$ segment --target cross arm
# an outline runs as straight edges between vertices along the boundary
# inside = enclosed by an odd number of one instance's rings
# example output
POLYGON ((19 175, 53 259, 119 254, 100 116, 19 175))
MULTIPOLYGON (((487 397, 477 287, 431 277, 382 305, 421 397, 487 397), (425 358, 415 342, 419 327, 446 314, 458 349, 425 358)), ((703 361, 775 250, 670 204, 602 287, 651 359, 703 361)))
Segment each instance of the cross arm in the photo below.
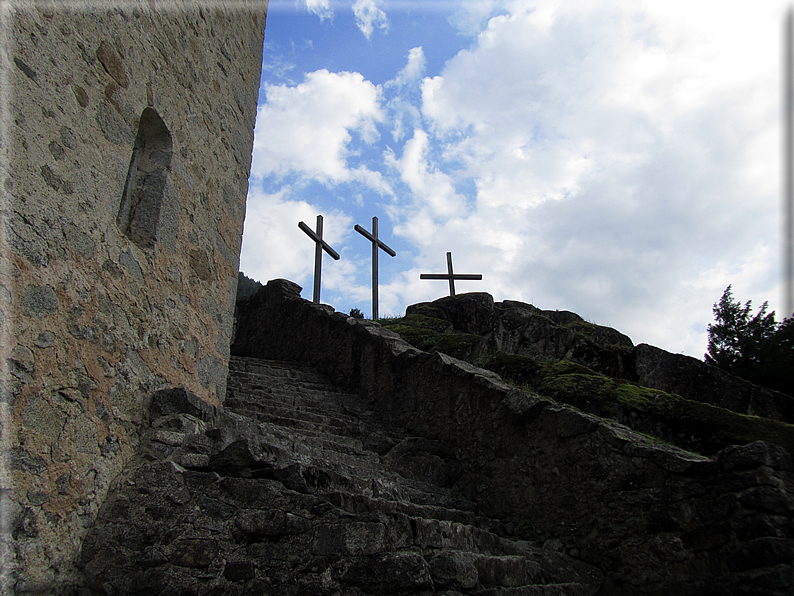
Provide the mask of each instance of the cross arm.
POLYGON ((361 225, 355 224, 354 229, 365 237, 372 242, 377 244, 379 248, 383 250, 392 257, 396 257, 396 252, 393 250, 380 240, 376 238, 369 232, 360 226, 361 225))
POLYGON ((331 246, 319 237, 318 238, 317 234, 302 221, 298 222, 298 227, 302 230, 311 238, 317 243, 321 245, 324 250, 335 260, 339 260, 340 256, 331 246))
POLYGON ((454 274, 451 276, 448 274, 420 274, 420 279, 437 280, 447 280, 451 278, 455 280, 482 280, 482 274, 454 274))

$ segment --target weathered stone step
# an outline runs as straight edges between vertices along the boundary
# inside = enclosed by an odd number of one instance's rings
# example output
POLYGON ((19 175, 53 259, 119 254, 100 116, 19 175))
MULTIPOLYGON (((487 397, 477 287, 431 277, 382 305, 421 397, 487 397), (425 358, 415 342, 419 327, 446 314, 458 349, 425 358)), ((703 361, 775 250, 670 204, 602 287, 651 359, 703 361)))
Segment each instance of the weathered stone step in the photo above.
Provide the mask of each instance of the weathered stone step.
POLYGON ((239 379, 262 379, 267 378, 270 384, 279 385, 288 385, 303 384, 307 386, 315 386, 335 392, 342 392, 339 386, 332 382, 329 378, 312 367, 295 363, 288 363, 231 356, 229 366, 230 376, 229 380, 234 382, 239 379))
POLYGON ((352 514, 379 512, 387 514, 401 513, 410 517, 444 520, 477 526, 484 525, 486 521, 478 517, 473 510, 474 503, 457 502, 462 508, 446 507, 439 505, 420 504, 408 501, 400 501, 392 499, 374 498, 363 495, 344 492, 335 492, 321 495, 338 508, 352 514))
POLYGON ((360 439, 354 439, 344 435, 304 428, 282 426, 278 424, 257 421, 263 433, 263 440, 281 449, 292 450, 296 455, 322 461, 331 461, 352 466, 363 466, 368 467, 368 463, 378 463, 380 459, 377 454, 364 448, 360 439))
POLYGON ((337 420, 341 423, 358 427, 367 422, 372 416, 371 412, 362 411, 358 403, 358 397, 345 394, 336 394, 326 391, 311 391, 298 387, 289 392, 268 388, 253 390, 245 386, 237 387, 227 387, 227 395, 224 405, 232 408, 237 407, 231 404, 247 403, 256 406, 260 404, 264 407, 270 406, 279 407, 290 410, 295 413, 329 417, 337 420))
POLYGON ((306 481, 305 491, 321 492, 331 486, 335 486, 351 495, 359 495, 371 499, 378 504, 376 508, 382 508, 381 500, 409 504, 413 509, 415 515, 428 515, 434 512, 437 516, 441 510, 458 513, 453 514, 448 513, 440 518, 456 521, 467 521, 472 518, 466 514, 474 510, 476 504, 452 496, 447 491, 429 483, 402 477, 397 473, 383 469, 376 461, 358 460, 357 465, 349 465, 352 458, 333 452, 320 453, 314 452, 314 456, 309 455, 302 457, 297 453, 294 460, 299 466, 301 475, 306 481))
POLYGON ((345 428, 337 426, 326 426, 316 421, 307 421, 297 418, 286 418, 278 416, 270 416, 263 414, 257 409, 235 407, 234 412, 252 419, 259 423, 263 428, 269 430, 275 435, 290 438, 295 442, 302 441, 306 444, 316 444, 322 447, 327 443, 339 445, 342 452, 347 453, 360 454, 368 459, 370 455, 374 455, 369 451, 365 451, 361 439, 352 437, 348 433, 344 433, 345 428))
MULTIPOLYGON (((271 454, 277 454, 276 459, 267 465, 267 469, 282 470, 293 467, 290 486, 309 492, 325 491, 329 486, 335 486, 352 494, 358 494, 375 499, 402 501, 418 508, 445 507, 449 509, 473 509, 475 504, 450 497, 449 492, 432 484, 403 477, 382 467, 376 454, 364 451, 363 456, 352 453, 344 453, 342 447, 329 441, 309 445, 310 439, 285 433, 283 428, 259 424, 259 445, 267 445, 271 454)), ((185 467, 192 469, 219 468, 214 462, 221 454, 212 455, 211 442, 202 434, 179 433, 172 430, 157 430, 152 435, 153 445, 161 444, 156 451, 185 467)))
POLYGON ((342 401, 344 397, 350 398, 350 396, 340 396, 327 391, 313 391, 303 388, 296 388, 287 392, 280 392, 273 388, 252 389, 245 386, 237 388, 233 387, 227 390, 227 400, 236 400, 253 404, 271 404, 300 411, 308 411, 320 414, 336 415, 342 418, 357 418, 357 412, 342 401))
MULTIPOLYGON (((377 499, 401 500, 416 507, 440 507, 464 509, 472 509, 474 504, 450 497, 448 492, 434 485, 417 480, 405 478, 380 466, 376 455, 370 452, 364 458, 336 451, 296 446, 296 437, 282 434, 282 429, 276 428, 270 433, 265 425, 259 425, 259 444, 269 446, 268 451, 277 459, 268 461, 266 468, 275 471, 293 468, 290 487, 300 486, 304 492, 323 492, 333 485, 352 494, 358 494, 377 499)), ((152 445, 160 445, 155 450, 179 464, 190 469, 219 469, 222 475, 225 469, 216 465, 216 459, 225 457, 223 453, 212 454, 212 444, 204 434, 192 434, 158 429, 151 434, 152 445)))
POLYGON ((301 408, 308 407, 326 411, 346 413, 358 398, 347 394, 330 391, 326 389, 314 388, 303 385, 286 386, 266 385, 267 381, 263 380, 259 383, 252 383, 232 384, 227 387, 227 396, 250 400, 281 403, 290 407, 301 408))
POLYGON ((274 376, 278 376, 290 378, 300 378, 317 379, 327 381, 327 377, 311 366, 303 363, 292 361, 270 360, 242 357, 231 355, 229 361, 229 368, 230 372, 262 372, 274 376))
POLYGON ((342 413, 330 412, 326 409, 315 407, 302 408, 298 409, 274 400, 266 400, 234 395, 228 397, 224 405, 228 409, 263 421, 286 426, 317 426, 335 431, 340 431, 351 436, 360 436, 363 432, 361 420, 356 417, 342 413))
POLYGON ((469 589, 480 588, 500 588, 521 587, 542 581, 540 565, 519 556, 511 555, 487 555, 468 549, 457 549, 443 550, 428 557, 431 574, 436 589, 441 588, 469 589))
POLYGON ((593 588, 585 584, 570 582, 572 583, 536 584, 514 587, 499 587, 471 592, 469 596, 589 596, 593 594, 593 588))
POLYGON ((240 389, 253 393, 264 392, 276 395, 294 396, 298 397, 306 392, 313 395, 320 394, 327 394, 339 400, 343 400, 347 397, 349 401, 356 398, 334 386, 322 383, 294 380, 284 380, 279 378, 260 375, 247 374, 247 378, 239 378, 230 380, 229 387, 240 389))
POLYGON ((339 391, 338 387, 331 382, 327 377, 310 367, 294 363, 281 363, 277 361, 269 361, 248 359, 232 356, 229 364, 230 380, 245 380, 268 379, 269 384, 286 386, 300 384, 308 387, 315 386, 320 389, 325 388, 334 391, 339 391))

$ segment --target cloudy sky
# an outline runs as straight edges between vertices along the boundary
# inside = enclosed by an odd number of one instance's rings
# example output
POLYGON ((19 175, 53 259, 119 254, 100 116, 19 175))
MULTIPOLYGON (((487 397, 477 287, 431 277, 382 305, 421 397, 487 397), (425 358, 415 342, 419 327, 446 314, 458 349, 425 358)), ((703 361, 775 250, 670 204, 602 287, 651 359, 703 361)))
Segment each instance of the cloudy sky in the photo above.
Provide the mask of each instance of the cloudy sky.
POLYGON ((303 296, 311 300, 314 244, 298 227, 299 220, 314 228, 317 214, 324 215, 324 237, 343 258, 323 257, 322 301, 345 313, 356 307, 371 316, 371 245, 353 226, 371 229, 373 215, 379 218, 379 236, 398 256, 380 255, 380 315, 402 315, 407 305, 447 295, 447 282, 420 280, 420 273, 445 273, 447 250, 452 252, 456 273, 482 273, 483 281, 456 282, 457 292, 488 291, 496 300, 517 299, 545 309, 572 310, 594 323, 615 327, 638 342, 702 358, 713 305, 731 283, 735 298, 780 311, 780 52, 785 2, 760 1, 751 9, 709 1, 531 0, 386 1, 270 0, 262 76, 240 270, 261 282, 282 276, 304 286, 303 296))

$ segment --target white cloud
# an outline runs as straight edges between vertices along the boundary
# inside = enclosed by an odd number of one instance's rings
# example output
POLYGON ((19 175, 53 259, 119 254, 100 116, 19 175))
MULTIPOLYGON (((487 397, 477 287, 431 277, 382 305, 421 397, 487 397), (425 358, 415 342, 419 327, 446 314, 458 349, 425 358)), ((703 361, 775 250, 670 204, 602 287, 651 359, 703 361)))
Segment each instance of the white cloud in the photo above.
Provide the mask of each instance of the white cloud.
MULTIPOLYGON (((429 76, 423 48, 411 48, 403 67, 381 90, 358 74, 317 71, 296 87, 271 87, 257 127, 253 175, 283 177, 292 173, 330 185, 356 180, 394 199, 386 207, 395 234, 411 248, 399 253, 401 270, 381 285, 381 313, 397 313, 408 304, 445 295, 445 282, 419 281, 419 273, 444 271, 446 251, 452 251, 458 273, 483 273, 484 281, 462 283, 457 291, 489 291, 497 300, 520 299, 544 308, 572 310, 597 323, 614 326, 636 340, 701 357, 705 349, 705 327, 712 319, 711 306, 730 282, 738 299, 776 306, 778 234, 778 62, 781 3, 770 2, 751 12, 673 0, 567 0, 463 2, 456 24, 477 39, 429 76), (380 172, 377 158, 359 159, 375 148, 386 157, 380 172), (377 127, 391 131, 391 147, 377 135, 377 127)), ((348 263, 328 272, 326 296, 364 308, 369 289, 355 283, 370 264, 351 250, 348 263)), ((283 195, 267 210, 297 220, 299 202, 288 202, 283 195)), ((314 207, 302 207, 300 218, 314 217, 314 207)))
POLYGON ((377 5, 377 0, 356 0, 353 6, 353 10, 356 20, 357 25, 367 39, 370 39, 375 28, 388 29, 388 19, 386 15, 377 5))
POLYGON ((325 70, 308 73, 304 82, 296 86, 279 85, 266 87, 267 102, 259 106, 253 151, 252 176, 259 178, 269 175, 284 176, 293 171, 318 181, 335 183, 358 180, 383 186, 378 175, 363 168, 350 168, 347 162, 353 137, 351 132, 357 132, 363 143, 371 143, 378 138, 375 123, 384 119, 380 103, 380 89, 357 73, 332 73, 325 70))
MULTIPOLYGON (((487 289, 501 298, 536 300, 541 307, 573 310, 603 324, 614 324, 637 339, 702 356, 710 307, 730 280, 694 288, 691 284, 722 258, 767 280, 774 267, 762 268, 757 254, 771 255, 776 245, 777 144, 773 132, 777 124, 774 68, 750 69, 748 60, 728 48, 731 35, 714 36, 705 12, 688 19, 658 18, 658 6, 582 3, 538 2, 530 10, 524 1, 506 5, 506 13, 491 18, 475 44, 449 60, 442 74, 422 81, 422 114, 431 122, 427 145, 437 147, 447 160, 460 160, 476 186, 476 204, 460 217, 443 224, 468 240, 461 249, 477 255, 475 265, 510 263, 509 268, 492 267, 487 289), (730 51, 743 75, 731 72, 722 50, 730 51)), ((407 173, 422 174, 422 168, 409 168, 409 145, 401 162, 404 179, 414 190, 407 173)), ((762 64, 775 63, 760 52, 742 47, 762 64)), ((401 229, 415 227, 413 235, 429 233, 409 221, 401 229)), ((451 245, 455 240, 440 230, 433 230, 451 245)), ((735 25, 731 31, 734 46, 741 28, 735 25)))
POLYGON ((409 208, 412 213, 408 216, 409 222, 400 228, 415 241, 421 244, 436 222, 443 222, 466 214, 466 199, 457 193, 452 180, 449 175, 428 162, 429 139, 427 133, 420 129, 415 129, 413 138, 406 142, 402 157, 398 159, 393 154, 387 154, 387 164, 399 171, 400 177, 412 193, 412 203, 409 208))
POLYGON ((392 124, 392 137, 395 142, 400 142, 406 133, 406 129, 409 131, 421 125, 421 113, 419 109, 412 101, 411 93, 413 88, 420 87, 426 67, 426 59, 422 47, 418 46, 409 50, 406 66, 398 72, 395 78, 384 84, 384 89, 393 93, 386 106, 389 112, 389 120, 392 124), (409 85, 408 90, 402 88, 409 85))
POLYGON ((450 20, 458 29, 461 33, 469 35, 475 35, 480 32, 483 22, 489 18, 497 7, 497 3, 493 0, 461 0, 460 7, 450 20))
POLYGON ((426 70, 426 60, 423 49, 420 45, 409 50, 407 64, 389 84, 400 86, 413 82, 418 82, 426 70))
MULTIPOLYGON (((301 220, 314 231, 316 224, 316 217, 321 208, 306 201, 289 199, 291 189, 287 186, 275 194, 266 194, 252 186, 249 190, 245 223, 245 233, 241 254, 240 268, 248 277, 264 282, 276 278, 290 279, 304 287, 304 295, 311 299, 313 278, 315 244, 297 225, 301 220)), ((336 252, 341 252, 345 241, 352 231, 353 219, 339 210, 323 213, 323 238, 336 252)), ((341 287, 350 282, 352 262, 346 261, 335 261, 324 252, 323 263, 323 287, 332 289, 341 287)))
POLYGON ((318 16, 322 20, 333 16, 333 12, 329 0, 303 0, 308 11, 318 16))

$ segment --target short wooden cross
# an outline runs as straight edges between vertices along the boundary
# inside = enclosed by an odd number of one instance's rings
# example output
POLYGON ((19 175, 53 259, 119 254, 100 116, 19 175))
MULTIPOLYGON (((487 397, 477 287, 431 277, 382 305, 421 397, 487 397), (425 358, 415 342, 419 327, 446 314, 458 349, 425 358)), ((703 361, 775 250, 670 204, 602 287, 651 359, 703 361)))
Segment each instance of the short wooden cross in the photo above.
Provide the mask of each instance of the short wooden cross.
POLYGON ((312 231, 304 222, 300 221, 297 226, 316 242, 315 255, 314 283, 313 296, 313 303, 320 303, 321 272, 322 252, 324 249, 334 260, 339 260, 340 256, 335 250, 322 239, 323 231, 323 219, 322 215, 317 215, 316 226, 316 231, 312 231))
POLYGON ((444 279, 449 280, 450 296, 456 296, 455 291, 454 280, 482 280, 482 274, 453 274, 452 255, 451 251, 446 253, 447 258, 448 274, 420 274, 420 279, 426 279, 439 280, 444 279))
POLYGON ((378 238, 378 217, 372 217, 372 232, 371 234, 363 228, 357 224, 354 227, 355 230, 371 241, 372 245, 372 320, 378 319, 378 253, 380 248, 392 257, 397 256, 395 252, 378 238))

